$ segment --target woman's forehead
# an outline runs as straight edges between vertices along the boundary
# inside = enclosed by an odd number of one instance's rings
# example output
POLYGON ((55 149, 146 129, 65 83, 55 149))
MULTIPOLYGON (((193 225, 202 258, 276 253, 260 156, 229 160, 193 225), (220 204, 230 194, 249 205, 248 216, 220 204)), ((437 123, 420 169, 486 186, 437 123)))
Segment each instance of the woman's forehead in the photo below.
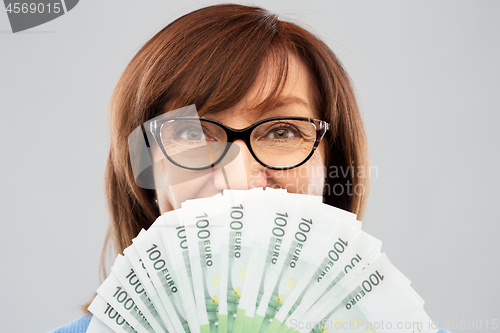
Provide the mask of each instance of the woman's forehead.
POLYGON ((240 107, 239 105, 220 111, 201 113, 201 117, 209 118, 224 123, 237 119, 249 125, 263 119, 275 117, 292 116, 313 118, 317 118, 316 112, 310 107, 309 103, 298 97, 293 95, 291 96, 278 96, 275 105, 269 108, 257 108, 252 106, 246 107, 240 107))
POLYGON ((300 116, 305 117, 318 118, 319 115, 315 107, 314 93, 313 89, 314 85, 308 69, 298 57, 290 55, 287 64, 287 69, 283 77, 278 77, 279 72, 272 62, 267 62, 261 69, 255 82, 245 97, 235 105, 225 110, 212 110, 204 113, 201 109, 200 116, 223 120, 228 117, 242 117, 252 119, 256 121, 265 118, 281 116, 300 116))

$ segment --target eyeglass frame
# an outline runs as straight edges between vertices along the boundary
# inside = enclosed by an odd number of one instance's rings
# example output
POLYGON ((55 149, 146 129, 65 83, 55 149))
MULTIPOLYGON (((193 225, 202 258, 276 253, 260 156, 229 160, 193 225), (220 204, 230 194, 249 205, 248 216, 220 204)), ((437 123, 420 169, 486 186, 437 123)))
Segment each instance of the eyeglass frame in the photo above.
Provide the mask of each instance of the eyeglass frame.
POLYGON ((283 116, 264 119, 257 122, 243 129, 234 129, 214 120, 208 118, 188 117, 174 117, 163 119, 159 119, 155 120, 150 123, 150 131, 163 154, 172 164, 185 169, 196 171, 209 169, 214 167, 224 159, 230 147, 236 140, 240 140, 244 142, 255 160, 260 164, 266 168, 274 170, 289 170, 300 166, 307 162, 312 156, 322 140, 324 136, 329 129, 329 123, 323 120, 305 117, 291 117, 283 116), (173 160, 166 151, 161 138, 161 129, 164 124, 176 120, 203 120, 217 125, 225 131, 227 138, 226 142, 227 144, 221 156, 213 163, 205 167, 188 167, 180 164, 173 160), (288 167, 273 167, 262 162, 255 154, 252 148, 251 141, 251 134, 255 128, 266 122, 274 121, 277 120, 296 120, 308 122, 314 125, 316 129, 316 134, 315 141, 308 156, 306 156, 303 161, 295 165, 288 167))

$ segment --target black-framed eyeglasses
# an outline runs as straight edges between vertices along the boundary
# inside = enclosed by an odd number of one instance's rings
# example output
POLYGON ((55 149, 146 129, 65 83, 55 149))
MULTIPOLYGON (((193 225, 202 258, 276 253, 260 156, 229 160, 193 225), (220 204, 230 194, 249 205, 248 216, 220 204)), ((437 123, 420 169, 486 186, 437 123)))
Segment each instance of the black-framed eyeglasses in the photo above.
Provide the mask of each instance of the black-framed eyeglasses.
POLYGON ((233 129, 211 119, 192 117, 175 117, 151 121, 150 128, 155 140, 166 158, 175 165, 190 170, 202 170, 214 167, 223 159, 234 141, 241 140, 245 143, 254 159, 267 168, 277 170, 283 170, 295 168, 307 162, 314 153, 329 128, 329 124, 323 120, 301 117, 278 117, 265 119, 243 129, 233 129))

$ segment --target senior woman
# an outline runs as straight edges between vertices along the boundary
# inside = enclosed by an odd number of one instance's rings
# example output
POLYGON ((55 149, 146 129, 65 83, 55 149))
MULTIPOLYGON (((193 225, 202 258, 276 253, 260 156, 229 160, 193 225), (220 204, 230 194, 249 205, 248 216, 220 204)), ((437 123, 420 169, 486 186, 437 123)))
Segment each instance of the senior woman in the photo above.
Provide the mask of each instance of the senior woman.
MULTIPOLYGON (((261 8, 228 4, 202 8, 179 18, 160 31, 143 46, 128 65, 115 88, 110 105, 111 144, 106 171, 106 189, 110 218, 107 241, 112 241, 117 254, 122 252, 142 228, 147 229, 160 214, 178 207, 183 200, 212 196, 229 187, 242 189, 256 187, 286 188, 290 192, 323 196, 323 202, 352 212, 361 218, 366 204, 369 182, 367 145, 364 130, 349 77, 332 51, 314 35, 295 24, 280 20, 274 15, 261 8), (228 151, 214 152, 208 164, 177 157, 170 143, 193 144, 200 140, 207 142, 230 142, 236 148, 239 168, 233 168, 229 175, 217 168, 228 151), (129 147, 131 133, 139 128, 147 147, 157 146, 163 154, 161 163, 152 163, 153 186, 147 186, 134 169, 137 157, 129 147), (209 131, 200 131, 190 126, 184 117, 172 118, 177 125, 171 132, 171 140, 149 141, 143 123, 186 109, 195 110, 198 122, 209 131), (154 176, 163 172, 165 177, 160 180, 154 176), (190 181, 180 181, 177 177, 184 177, 190 181)), ((85 332, 91 315, 86 315, 55 332, 85 332)))

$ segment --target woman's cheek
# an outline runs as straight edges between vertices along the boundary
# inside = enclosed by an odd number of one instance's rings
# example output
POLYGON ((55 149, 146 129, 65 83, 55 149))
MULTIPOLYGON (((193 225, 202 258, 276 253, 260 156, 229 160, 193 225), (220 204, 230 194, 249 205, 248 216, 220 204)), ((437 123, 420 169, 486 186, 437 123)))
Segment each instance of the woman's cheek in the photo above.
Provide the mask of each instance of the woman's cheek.
POLYGON ((322 195, 325 182, 325 163, 321 153, 317 152, 311 158, 308 162, 312 163, 308 167, 308 190, 307 194, 316 195, 322 195))
POLYGON ((290 170, 285 170, 269 171, 271 180, 270 186, 278 188, 283 188, 292 193, 296 193, 314 195, 322 195, 325 179, 324 160, 321 153, 317 152, 304 165, 290 170))
POLYGON ((187 200, 206 197, 210 197, 218 193, 218 192, 213 189, 212 183, 212 174, 207 174, 205 175, 192 178, 194 179, 187 180, 183 179, 184 181, 177 184, 174 182, 169 185, 164 189, 157 189, 157 193, 160 211, 162 213, 175 209, 181 208, 181 203, 187 200))
MULTIPOLYGON (((180 208, 182 202, 190 199, 210 197, 222 191, 226 186, 219 188, 216 186, 214 180, 218 173, 207 172, 206 174, 176 168, 175 173, 170 170, 165 170, 164 177, 171 185, 164 189, 157 189, 158 202, 161 213, 180 208)), ((261 177, 253 184, 248 188, 257 187, 263 187, 267 186, 277 188, 283 188, 292 193, 296 193, 314 195, 322 195, 325 181, 325 173, 323 153, 323 149, 318 149, 312 157, 303 166, 288 170, 270 170, 268 169, 264 172, 258 172, 266 175, 261 177)), ((254 180, 253 178, 249 179, 246 177, 241 177, 245 182, 254 180)), ((236 188, 243 189, 241 186, 236 188)))

